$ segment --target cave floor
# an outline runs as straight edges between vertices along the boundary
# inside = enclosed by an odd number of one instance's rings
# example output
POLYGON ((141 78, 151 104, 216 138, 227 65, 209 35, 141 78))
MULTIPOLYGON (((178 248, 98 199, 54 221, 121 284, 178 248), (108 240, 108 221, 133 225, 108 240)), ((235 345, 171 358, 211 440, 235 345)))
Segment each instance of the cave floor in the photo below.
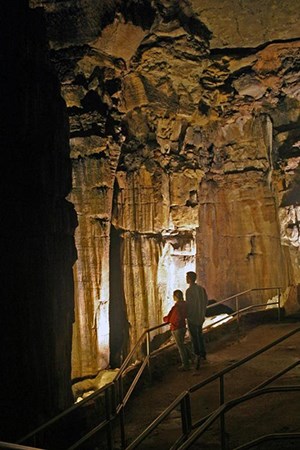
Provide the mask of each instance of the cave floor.
MULTIPOLYGON (((173 348, 173 353, 169 355, 170 361, 166 370, 156 371, 154 362, 152 383, 144 383, 130 401, 125 412, 126 439, 127 445, 136 437, 182 392, 275 340, 299 326, 299 321, 286 321, 279 323, 270 323, 244 326, 239 333, 231 333, 227 338, 207 343, 207 361, 203 362, 199 371, 193 369, 187 372, 178 372, 177 350, 173 348)), ((238 406, 226 414, 226 429, 229 448, 232 449, 262 435, 283 432, 300 432, 300 392, 268 394, 238 406)), ((225 375, 225 402, 242 395, 285 367, 300 359, 300 332, 293 336, 253 360, 225 375)), ((179 409, 174 411, 138 447, 143 450, 162 450, 169 449, 181 433, 181 417, 179 409)), ((213 411, 219 406, 219 381, 214 381, 207 386, 191 394, 191 405, 193 422, 213 411)), ((221 448, 220 444, 219 421, 208 431, 190 448, 210 450, 221 448)), ((277 380, 271 385, 300 384, 300 365, 277 380)), ((296 446, 292 442, 286 445, 273 443, 265 447, 254 447, 261 449, 282 449, 299 448, 299 440, 296 446)), ((115 449, 120 448, 119 433, 115 430, 115 449)))

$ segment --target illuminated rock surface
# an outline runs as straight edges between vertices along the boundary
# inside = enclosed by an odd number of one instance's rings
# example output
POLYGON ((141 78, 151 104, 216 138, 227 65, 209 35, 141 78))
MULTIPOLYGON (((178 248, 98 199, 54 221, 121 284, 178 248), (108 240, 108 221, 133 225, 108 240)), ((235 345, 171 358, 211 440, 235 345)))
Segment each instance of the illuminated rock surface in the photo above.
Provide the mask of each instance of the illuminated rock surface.
MULTIPOLYGON (((73 189, 69 197, 77 210, 79 225, 75 235, 79 261, 75 265, 76 303, 73 350, 73 377, 95 374, 111 362, 115 367, 144 329, 159 322, 172 303, 172 289, 185 289, 185 272, 195 268, 210 297, 220 299, 246 289, 270 285, 285 287, 299 283, 299 234, 298 229, 300 132, 299 113, 300 92, 299 69, 300 48, 299 21, 299 2, 259 1, 214 1, 99 2, 54 2, 33 0, 31 5, 45 8, 53 64, 60 79, 69 114, 73 168, 73 189), (66 16, 63 28, 59 25, 66 16)), ((295 295, 292 303, 299 308, 295 295)))

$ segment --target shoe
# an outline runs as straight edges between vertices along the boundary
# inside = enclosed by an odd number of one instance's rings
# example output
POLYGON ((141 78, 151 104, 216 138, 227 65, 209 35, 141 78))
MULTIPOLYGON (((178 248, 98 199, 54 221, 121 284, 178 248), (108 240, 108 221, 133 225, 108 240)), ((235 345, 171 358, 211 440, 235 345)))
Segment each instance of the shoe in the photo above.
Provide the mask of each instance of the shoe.
POLYGON ((196 370, 199 370, 200 366, 200 362, 201 358, 200 356, 197 356, 195 367, 196 370))
POLYGON ((182 365, 178 367, 178 371, 189 371, 190 369, 190 367, 188 366, 184 366, 182 365))
POLYGON ((191 363, 195 363, 194 362, 196 358, 196 355, 194 354, 190 354, 189 356, 189 360, 191 363))

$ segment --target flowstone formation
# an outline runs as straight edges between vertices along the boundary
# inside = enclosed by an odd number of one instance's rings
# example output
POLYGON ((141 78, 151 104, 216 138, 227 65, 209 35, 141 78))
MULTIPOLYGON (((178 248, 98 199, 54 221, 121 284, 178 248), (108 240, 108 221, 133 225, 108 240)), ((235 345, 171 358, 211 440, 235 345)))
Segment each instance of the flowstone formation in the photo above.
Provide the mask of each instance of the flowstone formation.
MULTIPOLYGON (((69 114, 71 153, 73 164, 73 189, 69 198, 74 203, 79 222, 76 237, 78 260, 75 270, 76 288, 76 316, 73 345, 73 377, 79 377, 95 373, 109 365, 117 366, 145 328, 158 324, 172 303, 172 291, 177 288, 185 290, 185 271, 195 269, 211 298, 221 299, 241 291, 257 287, 280 286, 288 298, 288 286, 299 284, 299 184, 300 130, 299 107, 300 97, 299 64, 300 58, 299 1, 255 1, 191 0, 55 2, 33 0, 32 6, 41 6, 45 9, 52 60, 60 79, 69 114), (62 18, 66 18, 63 30, 60 25, 62 18)), ((295 297, 289 300, 292 310, 299 307, 295 297)), ((259 301, 269 299, 267 292, 259 301)))

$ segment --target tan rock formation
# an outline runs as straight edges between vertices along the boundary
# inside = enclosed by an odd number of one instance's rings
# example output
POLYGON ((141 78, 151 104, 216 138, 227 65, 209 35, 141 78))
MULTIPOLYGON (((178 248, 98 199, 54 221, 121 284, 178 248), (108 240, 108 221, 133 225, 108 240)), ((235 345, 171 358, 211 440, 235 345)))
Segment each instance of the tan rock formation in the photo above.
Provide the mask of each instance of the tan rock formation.
MULTIPOLYGON (((274 284, 285 287, 299 282, 300 274, 298 257, 299 241, 298 227, 300 130, 299 116, 299 4, 291 0, 285 2, 252 0, 234 1, 209 0, 173 1, 160 0, 156 2, 134 2, 135 12, 130 1, 118 5, 107 1, 108 16, 103 15, 104 4, 96 3, 94 11, 99 23, 91 19, 91 3, 80 2, 73 21, 70 17, 60 43, 53 19, 71 6, 47 3, 46 9, 53 9, 47 18, 55 68, 60 76, 69 110, 74 184, 71 196, 79 216, 79 227, 75 238, 79 256, 76 268, 76 318, 74 344, 74 374, 78 376, 93 373, 109 363, 108 321, 112 270, 109 264, 111 247, 120 257, 120 289, 129 324, 129 341, 132 346, 144 328, 160 321, 171 302, 173 288, 185 289, 185 270, 196 269, 210 295, 218 299, 249 288, 274 284), (82 29, 83 19, 92 25, 88 32, 82 29), (111 224, 120 238, 112 238, 111 224), (83 12, 79 21, 75 20, 79 10, 83 12)), ((247 299, 255 303, 262 299, 247 299)))
POLYGON ((234 48, 247 47, 256 47, 270 41, 297 38, 299 37, 299 3, 292 0, 288 0, 284 2, 279 2, 272 0, 267 0, 263 2, 259 0, 245 0, 241 1, 237 0, 191 0, 190 4, 193 10, 212 33, 211 48, 236 47, 234 48))
POLYGON ((200 278, 208 289, 211 298, 225 298, 233 294, 249 289, 260 287, 286 287, 290 281, 287 276, 284 257, 281 245, 278 223, 278 214, 273 194, 269 187, 264 176, 255 171, 251 171, 241 174, 235 174, 223 176, 216 176, 200 185, 201 197, 199 208, 199 229, 197 235, 197 249, 199 253, 199 263, 198 267, 200 278))

